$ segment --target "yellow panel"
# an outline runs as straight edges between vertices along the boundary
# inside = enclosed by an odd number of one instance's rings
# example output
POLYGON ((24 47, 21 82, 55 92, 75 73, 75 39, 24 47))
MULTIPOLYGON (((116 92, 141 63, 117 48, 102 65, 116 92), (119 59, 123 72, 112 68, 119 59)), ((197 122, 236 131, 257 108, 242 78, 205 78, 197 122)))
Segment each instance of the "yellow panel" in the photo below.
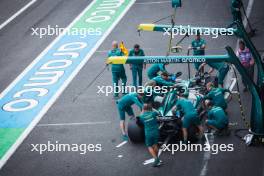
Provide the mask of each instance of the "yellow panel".
POLYGON ((141 24, 138 26, 138 30, 149 31, 153 31, 155 26, 155 24, 141 24))
POLYGON ((129 57, 125 56, 111 56, 113 57, 109 57, 106 62, 108 64, 126 64, 127 58, 129 57))

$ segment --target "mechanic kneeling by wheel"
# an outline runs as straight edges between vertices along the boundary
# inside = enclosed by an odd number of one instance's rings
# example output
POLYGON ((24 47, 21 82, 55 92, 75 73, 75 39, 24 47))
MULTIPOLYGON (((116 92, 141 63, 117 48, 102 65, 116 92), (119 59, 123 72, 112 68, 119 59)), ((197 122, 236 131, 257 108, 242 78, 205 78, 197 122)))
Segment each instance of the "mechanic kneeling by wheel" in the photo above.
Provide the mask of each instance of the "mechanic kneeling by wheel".
MULTIPOLYGON (((215 70, 217 70, 217 75, 218 83, 219 87, 222 87, 223 89, 224 85, 224 80, 230 68, 228 64, 227 66, 227 64, 223 62, 215 63, 211 62, 213 63, 209 63, 208 64, 211 68, 208 73, 211 75, 211 73, 215 70)), ((201 64, 199 69, 200 69, 206 65, 208 63, 204 63, 202 64, 201 64)))
POLYGON ((152 110, 152 106, 151 103, 147 103, 149 104, 144 104, 142 113, 141 114, 139 117, 140 120, 144 125, 145 139, 145 143, 150 153, 155 160, 154 159, 153 167, 157 167, 161 165, 161 161, 158 156, 158 147, 159 131, 157 119, 158 113, 152 110))
POLYGON ((147 75, 150 80, 154 78, 155 77, 157 77, 159 72, 167 72, 166 68, 164 67, 169 64, 167 63, 163 64, 153 64, 147 71, 147 75))
POLYGON ((216 134, 220 134, 219 135, 225 130, 228 130, 228 118, 225 113, 224 110, 220 107, 214 106, 213 102, 209 100, 206 100, 205 103, 205 105, 208 110, 208 120, 206 120, 206 124, 209 129, 213 129, 216 130, 216 134))
POLYGON ((207 90, 209 93, 206 95, 204 97, 205 101, 207 99, 211 100, 214 105, 220 107, 224 110, 228 109, 227 108, 227 104, 226 101, 224 97, 224 93, 227 92, 231 93, 230 92, 228 89, 220 88, 214 88, 214 86, 212 82, 208 82, 206 86, 207 90))
POLYGON ((198 138, 201 139, 203 135, 203 128, 199 119, 198 114, 194 106, 190 100, 188 100, 189 93, 184 93, 183 95, 179 96, 179 99, 177 100, 176 107, 173 111, 175 112, 179 110, 180 111, 183 113, 182 123, 183 141, 183 143, 187 144, 188 136, 188 128, 192 125, 193 125, 197 126, 199 130, 199 134, 198 138))

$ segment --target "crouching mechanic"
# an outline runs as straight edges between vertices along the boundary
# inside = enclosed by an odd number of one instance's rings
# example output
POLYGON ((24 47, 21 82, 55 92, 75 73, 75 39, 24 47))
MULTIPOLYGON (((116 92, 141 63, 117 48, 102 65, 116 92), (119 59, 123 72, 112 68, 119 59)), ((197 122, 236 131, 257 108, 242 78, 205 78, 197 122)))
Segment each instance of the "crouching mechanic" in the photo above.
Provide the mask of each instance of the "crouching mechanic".
POLYGON ((184 93, 183 95, 179 96, 179 99, 177 100, 175 109, 173 111, 175 114, 178 110, 183 114, 182 123, 183 141, 183 143, 187 144, 188 136, 188 128, 192 125, 193 125, 197 126, 199 130, 199 134, 198 138, 201 139, 203 135, 203 128, 199 119, 198 114, 191 101, 187 99, 189 95, 188 93, 184 93))
POLYGON ((128 139, 127 134, 126 136, 125 125, 125 113, 126 113, 131 117, 135 117, 133 110, 131 106, 134 104, 135 104, 142 110, 143 105, 142 103, 142 99, 144 95, 145 94, 139 93, 130 93, 124 96, 116 102, 120 118, 120 128, 123 136, 123 140, 127 141, 128 139))
POLYGON ((140 120, 144 125, 145 139, 145 143, 150 153, 154 159, 153 167, 157 167, 161 165, 161 161, 158 156, 158 147, 159 131, 157 119, 158 113, 152 110, 152 106, 151 103, 147 103, 149 104, 144 104, 142 113, 141 114, 139 117, 140 120))
POLYGON ((157 86, 161 86, 159 87, 165 86, 170 87, 175 85, 175 81, 174 83, 170 78, 168 73, 166 72, 162 72, 160 76, 157 76, 152 79, 152 81, 155 81, 156 85, 157 86))
MULTIPOLYGON (((224 87, 223 84, 224 84, 224 80, 230 68, 229 65, 223 62, 215 63, 212 62, 211 64, 211 62, 209 63, 208 64, 211 68, 208 73, 210 74, 215 70, 217 70, 217 73, 218 85, 220 85, 220 87, 224 87)), ((207 63, 204 63, 200 65, 199 69, 202 69, 206 64, 207 63)))
POLYGON ((208 111, 208 120, 206 120, 206 124, 208 127, 208 128, 216 130, 216 134, 217 132, 218 134, 223 130, 228 128, 228 118, 225 113, 223 109, 220 107, 214 106, 213 102, 209 100, 206 100, 205 103, 205 105, 208 111))
POLYGON ((206 86, 207 90, 209 93, 204 96, 205 101, 207 99, 211 100, 214 105, 220 107, 225 110, 227 109, 227 104, 224 96, 225 92, 229 92, 229 93, 231 92, 227 89, 221 88, 214 88, 214 86, 212 82, 208 82, 206 86))
POLYGON ((152 78, 157 77, 159 72, 167 72, 167 71, 165 67, 167 64, 168 66, 168 63, 164 64, 160 63, 162 64, 154 64, 147 70, 147 74, 149 79, 154 79, 152 78))

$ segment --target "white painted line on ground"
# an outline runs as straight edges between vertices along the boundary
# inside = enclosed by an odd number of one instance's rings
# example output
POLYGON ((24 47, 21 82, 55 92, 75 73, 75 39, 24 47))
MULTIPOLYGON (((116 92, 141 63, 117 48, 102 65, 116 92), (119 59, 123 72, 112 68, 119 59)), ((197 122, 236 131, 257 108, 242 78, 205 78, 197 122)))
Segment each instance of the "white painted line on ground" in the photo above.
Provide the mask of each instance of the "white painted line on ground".
POLYGON ((160 156, 163 150, 161 149, 159 149, 158 154, 158 158, 160 156))
POLYGON ((154 163, 155 159, 153 158, 146 160, 143 162, 143 165, 147 165, 153 163, 154 163))
POLYGON ((135 4, 147 5, 156 4, 170 3, 172 2, 170 1, 155 1, 151 2, 136 2, 135 4))
POLYGON ((41 127, 56 126, 72 126, 87 125, 98 125, 105 124, 109 124, 112 122, 108 121, 103 121, 99 122, 92 122, 76 123, 64 123, 48 124, 39 124, 36 126, 41 127))
POLYGON ((204 156, 204 160, 206 160, 204 165, 203 166, 203 167, 200 173, 200 176, 206 176, 208 168, 208 161, 210 158, 210 152, 205 152, 204 156))
POLYGON ((227 125, 232 126, 237 126, 238 124, 238 122, 229 122, 229 124, 227 125))
MULTIPOLYGON (((120 15, 108 30, 96 44, 92 50, 87 54, 85 58, 79 65, 66 81, 64 82, 64 86, 61 86, 56 93, 45 106, 40 112, 38 115, 30 124, 25 130, 22 134, 3 157, 1 162, 0 163, 0 170, 2 167, 15 151, 18 147, 20 145, 33 129, 48 110, 62 93, 64 90, 78 73, 89 59, 90 59, 92 55, 99 47, 105 39, 119 22, 134 3, 135 0, 131 0, 133 1, 120 15)), ((42 57, 45 54, 51 49, 56 42, 58 42, 63 35, 59 35, 52 43, 50 43, 48 47, 44 50, 41 53, 17 78, 0 94, 0 98, 4 97, 4 95, 8 93, 19 81, 20 79, 24 77, 27 73, 42 57)), ((94 0, 72 21, 66 29, 70 29, 74 24, 76 22, 81 18, 88 8, 89 9, 96 1, 94 0)))
POLYGON ((128 141, 123 141, 123 142, 117 145, 116 148, 119 148, 126 144, 128 141))
POLYGON ((237 80, 236 78, 235 78, 233 78, 232 82, 229 88, 229 89, 231 92, 236 84, 237 80))
POLYGON ((118 155, 118 158, 122 158, 124 156, 122 155, 118 155))
MULTIPOLYGON (((237 82, 237 79, 235 78, 230 79, 232 80, 231 84, 228 89, 231 93, 235 92, 233 90, 237 82)), ((224 97, 225 97, 226 100, 230 95, 231 97, 230 93, 226 93, 224 97)))
POLYGON ((26 10, 33 4, 38 0, 33 0, 31 1, 18 11, 3 23, 0 25, 0 31, 2 29, 7 25, 18 16, 26 10))
MULTIPOLYGON (((207 175, 208 167, 208 163, 211 157, 211 151, 206 151, 205 153, 204 151, 203 160, 203 166, 201 171, 200 172, 200 176, 205 176, 207 175)), ((210 142, 213 144, 214 140, 214 135, 210 133, 204 133, 206 141, 206 145, 209 145, 211 149, 210 142), (208 137, 210 134, 210 138, 208 137)))
MULTIPOLYGON (((247 7, 246 12, 247 17, 249 18, 253 8, 254 0, 249 0, 247 7)), ((243 22, 244 26, 247 27, 248 23, 247 19, 245 18, 244 17, 243 22)))
POLYGON ((204 133, 206 141, 205 143, 210 145, 209 139, 208 138, 208 134, 210 133, 204 133))

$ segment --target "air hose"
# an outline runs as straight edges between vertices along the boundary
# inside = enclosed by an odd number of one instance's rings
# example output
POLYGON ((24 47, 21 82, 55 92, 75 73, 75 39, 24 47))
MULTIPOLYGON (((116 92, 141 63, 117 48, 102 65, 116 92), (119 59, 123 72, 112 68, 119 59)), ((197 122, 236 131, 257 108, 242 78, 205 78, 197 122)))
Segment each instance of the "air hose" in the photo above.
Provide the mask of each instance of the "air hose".
POLYGON ((107 65, 104 67, 103 68, 96 76, 85 88, 84 90, 79 93, 74 97, 72 101, 75 102, 79 97, 81 95, 96 81, 104 72, 107 68, 108 70, 108 65, 107 65))
POLYGON ((170 54, 171 49, 172 45, 172 40, 173 30, 175 23, 176 13, 176 9, 175 7, 174 12, 171 18, 171 25, 172 25, 170 33, 170 37, 168 46, 168 50, 166 56, 169 56, 170 54))

